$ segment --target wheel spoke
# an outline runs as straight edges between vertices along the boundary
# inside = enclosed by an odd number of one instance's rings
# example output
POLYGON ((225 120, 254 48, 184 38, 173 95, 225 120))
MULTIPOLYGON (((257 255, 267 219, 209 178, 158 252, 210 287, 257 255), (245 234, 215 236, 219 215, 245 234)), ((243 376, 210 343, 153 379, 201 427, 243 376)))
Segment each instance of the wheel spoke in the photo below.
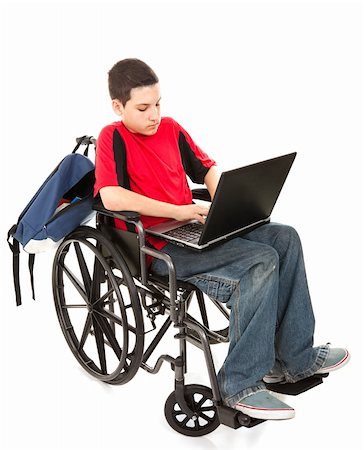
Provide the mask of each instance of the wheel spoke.
POLYGON ((117 325, 123 326, 123 322, 121 318, 114 313, 108 310, 104 309, 100 311, 99 310, 95 310, 96 313, 105 318, 110 320, 114 323, 119 324, 117 325))
POLYGON ((121 349, 113 331, 108 322, 104 317, 100 316, 99 317, 95 317, 95 318, 99 325, 102 331, 105 335, 109 344, 118 358, 119 360, 121 357, 122 353, 122 349, 121 349))
POLYGON ((122 319, 110 310, 108 310, 104 309, 100 311, 98 310, 94 311, 101 316, 102 316, 121 326, 127 326, 128 331, 132 332, 132 333, 136 334, 137 332, 136 328, 127 323, 125 319, 124 324, 122 319))
POLYGON ((75 251, 76 251, 77 258, 81 272, 82 277, 86 292, 88 296, 90 296, 91 286, 91 278, 85 259, 79 243, 78 242, 74 242, 75 251))
MULTIPOLYGON (((180 423, 181 426, 184 427, 185 427, 188 421, 190 420, 188 416, 186 415, 185 419, 181 422, 180 423)), ((185 414, 184 412, 183 414, 185 414)))
POLYGON ((66 304, 62 305, 62 308, 65 309, 76 309, 83 308, 81 309, 87 308, 87 305, 83 304, 66 304))
POLYGON ((106 358, 105 351, 105 346, 103 334, 95 315, 93 315, 92 320, 93 325, 94 329, 95 337, 98 353, 100 363, 100 367, 103 374, 107 374, 106 358))
MULTIPOLYGON (((99 303, 107 303, 111 304, 112 303, 109 299, 109 301, 105 300, 112 295, 115 291, 115 288, 111 286, 105 294, 98 298, 93 301, 93 306, 95 306, 99 303)), ((115 275, 115 279, 117 282, 117 286, 119 286, 123 284, 123 280, 119 277, 116 277, 115 275)), ((124 307, 127 308, 131 307, 131 304, 127 305, 124 307)), ((113 302, 115 302, 117 301, 115 298, 113 302)))
POLYGON ((202 396, 202 398, 196 403, 194 399, 193 398, 194 405, 195 403, 196 409, 202 410, 201 409, 202 405, 208 400, 206 397, 202 396))
POLYGON ((194 421, 194 428, 195 430, 199 430, 204 426, 201 426, 198 419, 194 421))
POLYGON ((115 290, 114 288, 110 288, 107 292, 100 297, 93 301, 93 306, 97 305, 98 303, 102 303, 109 297, 110 297, 113 292, 115 292, 115 290))
POLYGON ((60 264, 64 273, 66 274, 68 278, 82 297, 85 301, 86 302, 88 302, 88 297, 82 284, 78 279, 66 265, 62 264, 63 265, 60 264))
POLYGON ((87 317, 83 331, 80 342, 79 343, 78 349, 79 351, 83 348, 87 338, 90 332, 91 327, 92 323, 91 315, 88 313, 87 317))
POLYGON ((201 411, 213 411, 215 409, 213 405, 209 405, 211 406, 204 406, 198 409, 201 411))
POLYGON ((214 416, 210 417, 201 412, 199 415, 201 417, 209 423, 213 421, 214 420, 214 416))
POLYGON ((93 275, 91 285, 90 299, 92 306, 100 297, 100 290, 101 272, 103 268, 98 258, 95 255, 94 262, 93 271, 93 275))

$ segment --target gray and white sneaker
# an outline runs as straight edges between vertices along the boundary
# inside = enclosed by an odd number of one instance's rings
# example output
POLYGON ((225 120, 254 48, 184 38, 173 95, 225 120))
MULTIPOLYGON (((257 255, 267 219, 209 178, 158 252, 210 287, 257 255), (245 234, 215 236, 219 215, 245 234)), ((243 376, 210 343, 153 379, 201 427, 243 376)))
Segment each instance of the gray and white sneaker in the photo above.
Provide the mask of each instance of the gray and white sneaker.
POLYGON ((238 410, 251 417, 266 420, 279 420, 290 419, 294 417, 295 413, 294 409, 269 393, 268 390, 260 390, 245 397, 233 406, 234 409, 238 410))
MULTIPOLYGON (((322 367, 315 372, 315 374, 326 374, 339 369, 346 365, 350 359, 350 355, 347 349, 341 348, 329 348, 329 352, 325 361, 322 367)), ((280 383, 285 383, 285 376, 281 373, 277 373, 272 371, 263 377, 263 381, 267 384, 280 383)))
POLYGON ((350 355, 347 349, 341 348, 329 348, 329 352, 326 359, 324 364, 320 369, 315 372, 318 374, 325 374, 340 369, 348 363, 350 359, 350 355))

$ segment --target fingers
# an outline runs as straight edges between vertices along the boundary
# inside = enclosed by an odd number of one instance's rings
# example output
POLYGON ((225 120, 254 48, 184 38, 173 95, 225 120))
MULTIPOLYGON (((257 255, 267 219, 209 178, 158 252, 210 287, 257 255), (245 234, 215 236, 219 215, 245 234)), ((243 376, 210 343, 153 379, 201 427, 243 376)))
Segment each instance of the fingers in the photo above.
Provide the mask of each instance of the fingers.
POLYGON ((201 216, 203 215, 196 214, 193 219, 197 220, 198 221, 203 224, 205 223, 205 217, 207 216, 201 216))
POLYGON ((194 218, 200 222, 200 223, 204 224, 208 213, 209 212, 208 208, 196 205, 198 209, 198 210, 194 218))
POLYGON ((209 210, 207 207, 199 205, 193 204, 191 205, 186 205, 178 206, 177 209, 177 214, 173 217, 177 220, 197 220, 202 223, 205 223, 205 220, 209 210))

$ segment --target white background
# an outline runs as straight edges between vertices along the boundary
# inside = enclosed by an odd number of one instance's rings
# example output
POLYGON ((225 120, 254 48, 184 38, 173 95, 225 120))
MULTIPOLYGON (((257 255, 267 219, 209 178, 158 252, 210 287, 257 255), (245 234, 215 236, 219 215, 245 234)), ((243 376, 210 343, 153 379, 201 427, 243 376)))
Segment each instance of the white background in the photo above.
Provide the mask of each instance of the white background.
MULTIPOLYGON (((0 447, 6 449, 224 449, 319 449, 362 448, 363 405, 362 386, 363 362, 363 223, 362 168, 363 74, 363 2, 348 0, 235 1, 74 1, 1 1, 1 187, 3 202, 1 225, 1 348, 0 447), (220 169, 231 168, 297 150, 298 155, 275 210, 273 219, 294 225, 301 235, 317 324, 315 342, 348 347, 353 355, 349 366, 331 375, 323 385, 298 397, 285 398, 296 410, 295 420, 266 423, 250 430, 243 428, 236 431, 223 426, 204 438, 189 438, 175 433, 163 417, 164 402, 173 388, 173 373, 164 365, 160 373, 152 376, 141 370, 128 385, 113 387, 91 379, 78 365, 64 341, 52 303, 51 278, 52 253, 36 257, 36 303, 31 300, 24 252, 22 270, 23 306, 16 309, 12 285, 11 256, 4 239, 7 231, 38 187, 60 159, 73 148, 75 136, 98 133, 101 127, 115 120, 107 93, 107 72, 115 62, 126 57, 137 57, 149 63, 159 76, 162 88, 162 113, 178 120, 206 152, 219 161, 220 169)), ((189 383, 207 382, 201 353, 193 348, 187 379, 189 383)), ((217 364, 221 364, 226 350, 223 345, 213 348, 217 364)), ((172 354, 178 346, 171 336, 168 345, 172 354)))

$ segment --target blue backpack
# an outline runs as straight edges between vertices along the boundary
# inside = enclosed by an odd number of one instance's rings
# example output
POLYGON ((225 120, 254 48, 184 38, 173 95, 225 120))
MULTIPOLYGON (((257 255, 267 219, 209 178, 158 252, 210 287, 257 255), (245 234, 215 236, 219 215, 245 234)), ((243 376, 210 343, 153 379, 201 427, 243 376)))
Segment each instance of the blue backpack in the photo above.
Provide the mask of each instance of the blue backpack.
POLYGON ((72 153, 68 155, 61 161, 47 178, 21 213, 16 224, 11 227, 8 233, 8 242, 13 254, 13 267, 14 285, 17 305, 21 305, 21 297, 19 277, 20 244, 29 255, 29 266, 33 298, 34 300, 34 280, 33 273, 35 254, 57 247, 67 235, 80 225, 89 221, 96 214, 93 210, 94 164, 88 157, 89 144, 95 145, 95 139, 89 135, 77 139, 77 144, 72 153), (86 145, 83 155, 76 153, 81 145, 86 145))

